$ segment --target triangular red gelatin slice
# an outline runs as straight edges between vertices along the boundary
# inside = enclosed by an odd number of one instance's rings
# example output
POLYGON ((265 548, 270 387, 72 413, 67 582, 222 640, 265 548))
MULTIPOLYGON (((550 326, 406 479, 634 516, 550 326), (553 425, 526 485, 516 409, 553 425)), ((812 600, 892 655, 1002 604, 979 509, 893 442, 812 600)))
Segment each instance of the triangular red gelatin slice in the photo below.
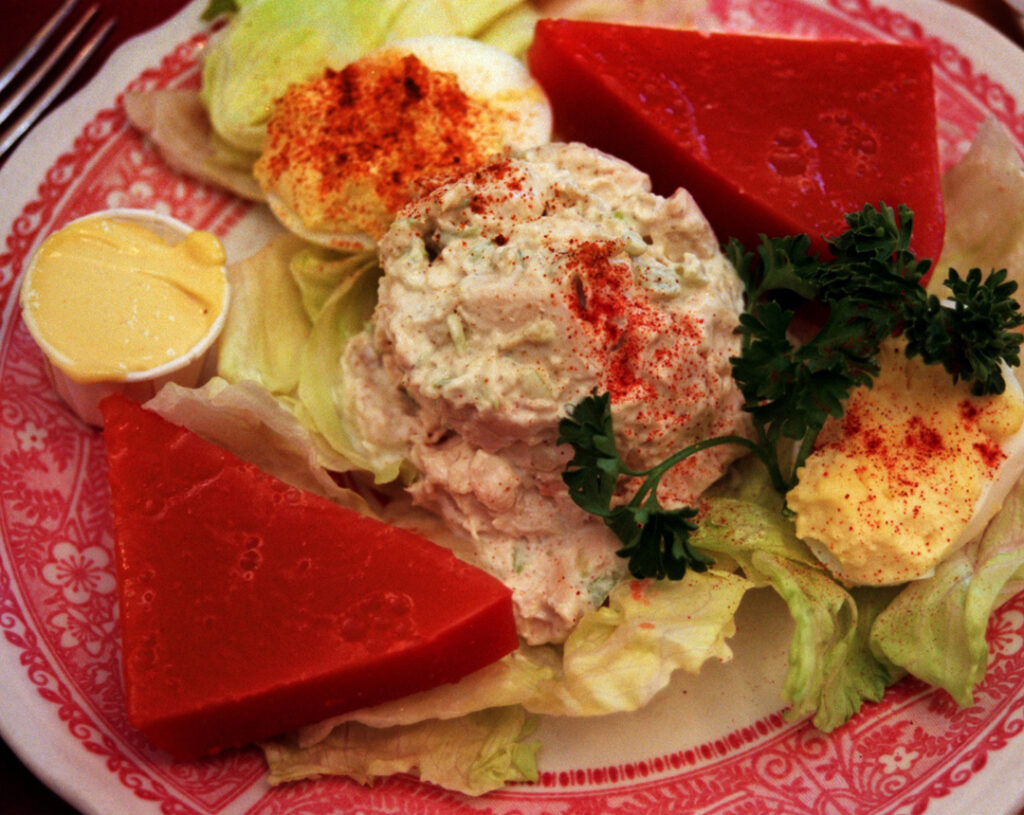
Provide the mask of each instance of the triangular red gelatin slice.
POLYGON ((156 745, 183 759, 265 738, 345 712, 455 680, 513 651, 518 645, 509 590, 497 580, 418 535, 382 523, 285 484, 217 446, 122 397, 110 397, 103 404, 118 572, 123 665, 129 720, 156 745))
POLYGON ((919 258, 938 259, 944 228, 931 61, 925 47, 895 43, 805 39, 682 30, 570 20, 540 20, 528 56, 530 68, 551 99, 558 138, 581 141, 625 159, 650 175, 656 192, 667 195, 682 186, 691 192, 722 242, 737 236, 752 250, 762 232, 770 236, 808 234, 816 250, 827 251, 822 236, 833 237, 846 230, 844 215, 868 204, 908 205, 915 213, 913 247, 919 258))

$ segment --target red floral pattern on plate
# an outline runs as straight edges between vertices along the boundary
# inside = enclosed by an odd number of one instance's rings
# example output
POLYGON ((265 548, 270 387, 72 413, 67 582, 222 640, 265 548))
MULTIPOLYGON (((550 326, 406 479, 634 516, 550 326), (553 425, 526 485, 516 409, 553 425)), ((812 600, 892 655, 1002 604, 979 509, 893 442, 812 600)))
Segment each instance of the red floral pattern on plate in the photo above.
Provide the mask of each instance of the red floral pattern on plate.
MULTIPOLYGON (((86 212, 115 205, 160 209, 199 227, 227 235, 247 211, 247 205, 167 171, 150 148, 128 128, 118 104, 99 112, 44 176, 35 197, 17 217, 0 256, 0 302, 5 316, 0 338, 0 628, 17 655, 27 683, 51 706, 82 749, 101 756, 115 781, 166 813, 245 811, 262 814, 354 811, 380 813, 512 813, 545 812, 643 813, 665 811, 759 815, 786 813, 918 812, 964 783, 1024 728, 1024 596, 1016 597, 995 616, 990 627, 991 664, 974 706, 961 711, 947 696, 912 680, 897 685, 877 704, 828 737, 774 714, 711 742, 630 762, 543 772, 538 784, 512 787, 480 800, 470 800, 399 776, 367 789, 340 778, 294 784, 271 790, 262 789, 263 760, 252 749, 192 763, 169 763, 125 721, 120 680, 112 551, 101 441, 65 410, 50 390, 39 353, 11 304, 16 296, 15 283, 33 246, 54 228, 86 212)), ((795 0, 711 0, 710 11, 721 27, 812 36, 881 37, 927 44, 935 60, 942 158, 948 164, 963 152, 980 120, 993 115, 1024 145, 1024 121, 1015 96, 975 68, 955 45, 930 35, 922 24, 888 8, 861 0, 830 0, 829 6, 805 5, 795 0)), ((130 89, 196 86, 196 54, 205 38, 198 36, 182 44, 131 83, 130 89)))

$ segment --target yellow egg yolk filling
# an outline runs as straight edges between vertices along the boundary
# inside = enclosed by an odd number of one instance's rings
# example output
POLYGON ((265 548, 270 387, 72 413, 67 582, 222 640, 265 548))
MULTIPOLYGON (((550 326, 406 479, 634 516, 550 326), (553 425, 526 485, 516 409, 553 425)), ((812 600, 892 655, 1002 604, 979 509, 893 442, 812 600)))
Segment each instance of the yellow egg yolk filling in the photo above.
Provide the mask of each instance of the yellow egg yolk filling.
POLYGON ((340 71, 328 70, 321 76, 293 86, 276 102, 262 155, 254 167, 254 175, 265 192, 278 196, 307 229, 328 232, 363 232, 377 240, 385 232, 397 212, 422 188, 479 166, 502 150, 507 114, 465 94, 452 74, 431 70, 413 55, 385 51, 365 57, 340 71))
POLYGON ((1024 419, 1024 409, 1019 390, 1009 388, 1001 395, 974 397, 967 382, 954 383, 944 368, 904 356, 904 342, 893 338, 884 344, 880 355, 881 371, 872 388, 857 388, 850 396, 842 419, 830 419, 819 437, 816 449, 798 472, 799 484, 787 494, 787 503, 796 515, 796 534, 808 541, 838 576, 852 583, 880 585, 900 583, 927 575, 959 540, 1006 455, 1001 442, 1020 430, 1024 419))

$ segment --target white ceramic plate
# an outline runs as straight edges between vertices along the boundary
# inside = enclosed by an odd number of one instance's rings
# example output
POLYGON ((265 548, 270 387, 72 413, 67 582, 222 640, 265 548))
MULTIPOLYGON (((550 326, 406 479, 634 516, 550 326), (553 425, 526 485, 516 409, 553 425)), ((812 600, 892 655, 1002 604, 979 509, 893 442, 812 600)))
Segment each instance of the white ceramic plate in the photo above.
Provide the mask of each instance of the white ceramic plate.
MULTIPOLYGON (((272 223, 265 212, 173 175, 126 125, 117 100, 123 89, 197 85, 196 54, 206 40, 198 19, 206 0, 198 0, 172 21, 119 50, 89 87, 45 122, 0 171, 0 422, 0 724, 4 737, 48 784, 89 813, 474 812, 513 813, 652 812, 741 813, 1016 813, 1024 799, 1024 595, 999 611, 990 628, 991 666, 973 707, 961 711, 947 696, 910 680, 899 684, 884 699, 829 737, 783 719, 779 700, 790 626, 785 610, 770 593, 756 593, 741 609, 733 663, 709 665, 699 678, 681 677, 648 708, 638 713, 584 721, 544 721, 540 781, 471 801, 400 776, 366 790, 341 778, 268 789, 259 752, 250 749, 195 763, 171 763, 128 726, 123 711, 111 542, 101 439, 78 422, 56 399, 17 309, 16 285, 26 258, 45 235, 74 217, 108 207, 151 207, 222 235, 233 260, 260 245, 272 223)), ((714 27, 795 34, 882 38, 926 43, 936 65, 942 157, 947 164, 963 153, 980 120, 994 115, 1024 147, 1024 53, 975 18, 935 0, 709 0, 714 27)))

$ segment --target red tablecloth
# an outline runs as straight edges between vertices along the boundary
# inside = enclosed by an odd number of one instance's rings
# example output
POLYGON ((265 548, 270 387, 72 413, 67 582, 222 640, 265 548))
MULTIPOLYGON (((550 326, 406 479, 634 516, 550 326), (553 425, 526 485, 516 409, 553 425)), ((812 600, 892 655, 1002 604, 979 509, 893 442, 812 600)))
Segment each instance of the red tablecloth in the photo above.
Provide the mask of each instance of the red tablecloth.
MULTIPOLYGON (((50 791, 27 770, 13 753, 0 740, 0 815, 75 815, 75 810, 50 791)), ((64 98, 82 85, 120 43, 159 24, 186 5, 189 0, 100 0, 104 19, 109 15, 116 16, 118 24, 84 74, 65 92, 64 98)), ((0 29, 0 65, 5 64, 60 4, 63 0, 5 0, 0 29)), ((1024 34, 1008 7, 998 0, 952 0, 978 15, 1024 47, 1024 34)), ((78 9, 88 8, 94 0, 79 0, 78 9)))

